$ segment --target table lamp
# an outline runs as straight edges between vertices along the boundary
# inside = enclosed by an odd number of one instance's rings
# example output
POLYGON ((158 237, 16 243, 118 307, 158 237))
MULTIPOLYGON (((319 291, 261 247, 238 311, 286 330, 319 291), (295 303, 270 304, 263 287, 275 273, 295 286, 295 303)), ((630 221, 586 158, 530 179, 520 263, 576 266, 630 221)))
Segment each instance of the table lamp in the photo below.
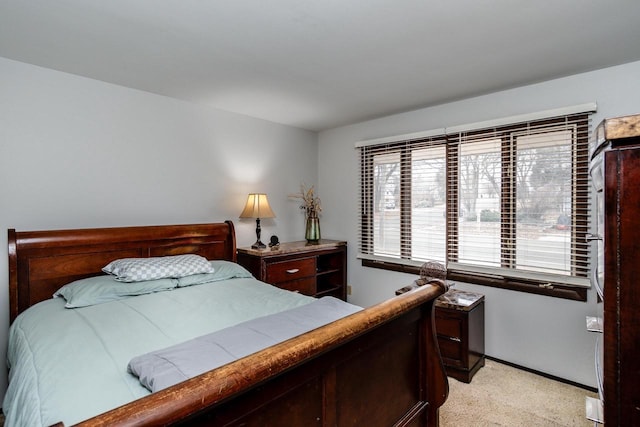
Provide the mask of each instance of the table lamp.
POLYGON ((275 216, 269 205, 266 194, 262 193, 250 193, 245 206, 239 217, 242 218, 256 218, 256 230, 257 240, 251 247, 254 249, 263 249, 267 247, 260 239, 261 235, 260 218, 274 218, 275 216))

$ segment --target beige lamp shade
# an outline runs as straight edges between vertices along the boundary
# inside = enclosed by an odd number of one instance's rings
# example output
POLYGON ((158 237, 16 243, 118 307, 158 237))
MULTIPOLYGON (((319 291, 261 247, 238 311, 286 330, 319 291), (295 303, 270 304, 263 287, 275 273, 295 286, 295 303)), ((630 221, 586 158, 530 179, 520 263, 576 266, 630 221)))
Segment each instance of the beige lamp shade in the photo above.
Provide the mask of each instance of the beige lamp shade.
POLYGON ((247 200, 246 204, 242 212, 239 217, 242 218, 274 218, 275 214, 270 207, 266 194, 262 193, 250 193, 247 200))
POLYGON ((255 249, 265 249, 266 245, 260 241, 261 232, 260 219, 263 218, 272 218, 276 217, 269 205, 266 194, 262 193, 250 193, 248 196, 247 202, 245 207, 240 215, 240 218, 256 218, 256 234, 257 240, 251 247, 255 249))

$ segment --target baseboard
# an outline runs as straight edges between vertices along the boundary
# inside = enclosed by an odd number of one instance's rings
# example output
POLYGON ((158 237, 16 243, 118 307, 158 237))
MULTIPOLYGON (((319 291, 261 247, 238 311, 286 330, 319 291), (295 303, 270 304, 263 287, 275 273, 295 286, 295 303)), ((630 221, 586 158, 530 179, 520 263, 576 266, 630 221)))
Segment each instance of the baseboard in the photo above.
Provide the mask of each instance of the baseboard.
POLYGON ((521 366, 517 364, 496 358, 491 356, 485 355, 486 359, 492 360, 497 362, 503 364, 522 370, 550 379, 570 385, 592 392, 597 393, 598 391, 596 387, 592 387, 549 374, 529 368, 521 366))

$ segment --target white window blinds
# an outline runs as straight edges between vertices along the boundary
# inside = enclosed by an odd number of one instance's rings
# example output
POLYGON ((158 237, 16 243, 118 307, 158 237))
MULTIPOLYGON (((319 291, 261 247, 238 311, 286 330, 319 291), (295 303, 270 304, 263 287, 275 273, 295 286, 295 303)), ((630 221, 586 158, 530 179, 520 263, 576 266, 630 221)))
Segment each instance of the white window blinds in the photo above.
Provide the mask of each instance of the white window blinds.
POLYGON ((586 277, 589 269, 588 245, 585 239, 589 225, 588 144, 590 118, 585 113, 449 135, 450 151, 449 166, 458 171, 457 180, 448 181, 449 192, 456 195, 461 215, 450 219, 458 233, 449 239, 447 260, 460 270, 465 266, 488 267, 513 270, 517 275, 530 276, 532 271, 549 275, 586 277))
POLYGON ((426 138, 379 145, 361 147, 360 158, 361 181, 360 202, 360 242, 361 254, 370 259, 398 259, 419 264, 430 259, 444 262, 446 250, 446 140, 443 135, 435 138, 426 138))
POLYGON ((446 262, 449 269, 478 274, 534 278, 584 286, 589 268, 589 247, 585 240, 589 225, 588 143, 590 124, 588 111, 485 126, 477 125, 428 136, 415 134, 404 140, 360 145, 360 258, 412 265, 418 265, 427 260, 446 262))

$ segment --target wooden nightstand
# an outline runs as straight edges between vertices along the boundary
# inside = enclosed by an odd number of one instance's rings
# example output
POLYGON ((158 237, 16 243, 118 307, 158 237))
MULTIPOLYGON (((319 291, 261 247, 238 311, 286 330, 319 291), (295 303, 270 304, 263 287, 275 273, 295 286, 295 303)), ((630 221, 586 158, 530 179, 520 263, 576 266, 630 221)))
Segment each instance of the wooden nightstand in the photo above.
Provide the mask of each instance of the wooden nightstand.
MULTIPOLYGON (((435 320, 438 343, 447 375, 466 383, 470 382, 475 374, 485 363, 484 318, 484 295, 475 293, 451 289, 436 299, 435 320)), ((396 295, 407 292, 418 287, 415 283, 396 291, 396 295)))
POLYGON ((471 382, 473 376, 485 363, 484 320, 484 295, 476 293, 462 291, 451 289, 445 294, 439 297, 436 301, 435 319, 438 342, 447 375, 467 383, 471 382))
POLYGON ((304 241, 281 243, 277 250, 266 249, 260 250, 249 248, 237 248, 237 262, 251 272, 257 279, 284 289, 295 291, 308 295, 319 297, 329 295, 346 300, 346 290, 347 270, 346 263, 347 243, 343 241, 329 240, 322 239, 318 244, 311 245, 304 241))

